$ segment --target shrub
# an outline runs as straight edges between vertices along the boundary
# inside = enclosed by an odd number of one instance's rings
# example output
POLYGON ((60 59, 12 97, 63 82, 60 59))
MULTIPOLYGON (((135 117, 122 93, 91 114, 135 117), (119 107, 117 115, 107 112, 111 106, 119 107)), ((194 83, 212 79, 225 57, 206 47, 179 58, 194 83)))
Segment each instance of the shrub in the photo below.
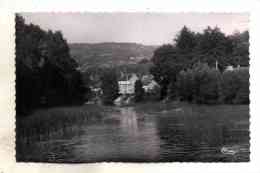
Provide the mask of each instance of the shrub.
POLYGON ((193 78, 192 71, 193 70, 189 69, 186 71, 181 71, 177 78, 176 84, 175 86, 171 85, 170 90, 171 98, 175 96, 176 96, 181 100, 183 100, 192 101, 193 95, 193 78))
MULTIPOLYGON (((201 83, 200 83, 194 86, 199 88, 198 91, 200 92, 193 93, 198 97, 195 97, 195 101, 198 103, 205 103, 210 104, 214 103, 214 104, 219 102, 220 100, 220 82, 221 76, 219 71, 215 69, 206 68, 208 69, 205 72, 205 73, 201 79, 201 83)), ((196 73, 194 73, 195 77, 196 79, 196 73)))
POLYGON ((249 72, 248 68, 240 68, 242 69, 231 71, 227 71, 223 73, 222 90, 222 96, 223 100, 225 103, 242 104, 248 104, 249 102, 249 72))
POLYGON ((226 71, 222 73, 214 68, 211 68, 206 64, 197 63, 192 69, 185 70, 180 72, 177 78, 176 84, 171 86, 170 96, 175 97, 177 96, 181 100, 198 103, 207 104, 223 103, 230 104, 249 104, 249 72, 248 68, 244 68, 236 69, 233 71, 226 71))
POLYGON ((207 103, 205 104, 219 103, 220 99, 221 87, 221 75, 219 71, 213 68, 211 68, 206 64, 199 63, 192 67, 194 68, 185 71, 181 71, 177 79, 176 86, 176 91, 178 96, 181 100, 192 101, 196 103, 207 103))

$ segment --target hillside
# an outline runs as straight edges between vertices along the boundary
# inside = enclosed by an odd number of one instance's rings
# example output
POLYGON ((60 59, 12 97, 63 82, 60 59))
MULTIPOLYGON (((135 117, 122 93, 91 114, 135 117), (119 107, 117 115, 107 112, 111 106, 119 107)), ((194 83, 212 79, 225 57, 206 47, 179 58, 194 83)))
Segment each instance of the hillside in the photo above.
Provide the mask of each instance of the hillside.
POLYGON ((140 44, 132 43, 98 43, 94 44, 86 43, 75 43, 73 44, 69 44, 71 56, 76 60, 83 69, 90 66, 99 66, 114 65, 135 64, 145 59, 149 59, 153 56, 153 52, 156 48, 156 46, 148 46, 140 44))

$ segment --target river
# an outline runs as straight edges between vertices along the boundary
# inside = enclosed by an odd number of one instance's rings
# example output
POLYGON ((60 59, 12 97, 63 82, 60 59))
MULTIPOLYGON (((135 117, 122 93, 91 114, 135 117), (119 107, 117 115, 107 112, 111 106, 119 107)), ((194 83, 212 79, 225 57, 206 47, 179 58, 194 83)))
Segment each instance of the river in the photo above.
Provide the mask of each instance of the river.
POLYGON ((211 113, 215 116, 204 115, 209 113, 204 108, 189 110, 184 110, 181 108, 157 112, 137 112, 134 107, 116 107, 114 113, 110 115, 102 121, 78 127, 75 125, 72 131, 62 135, 59 139, 37 142, 31 149, 41 151, 39 155, 32 155, 30 160, 38 161, 74 163, 110 161, 131 162, 188 162, 192 161, 199 162, 238 162, 249 161, 249 124, 247 119, 242 120, 242 118, 232 119, 235 115, 231 115, 229 120, 228 116, 218 115, 217 111, 211 113))

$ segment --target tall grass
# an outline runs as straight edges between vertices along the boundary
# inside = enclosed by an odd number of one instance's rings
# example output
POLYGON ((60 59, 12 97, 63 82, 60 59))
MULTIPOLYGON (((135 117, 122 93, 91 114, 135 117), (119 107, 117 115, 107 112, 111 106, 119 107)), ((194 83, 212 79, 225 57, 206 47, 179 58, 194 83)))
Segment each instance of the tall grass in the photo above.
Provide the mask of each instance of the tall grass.
POLYGON ((87 123, 92 122, 98 121, 102 120, 105 116, 105 110, 104 112, 105 107, 101 107, 96 105, 85 105, 87 106, 69 107, 63 107, 53 108, 42 110, 38 110, 26 117, 21 117, 17 116, 16 123, 16 137, 17 143, 25 143, 29 144, 35 140, 39 141, 57 137, 57 136, 62 135, 68 130, 71 130, 75 125, 80 126, 87 123))

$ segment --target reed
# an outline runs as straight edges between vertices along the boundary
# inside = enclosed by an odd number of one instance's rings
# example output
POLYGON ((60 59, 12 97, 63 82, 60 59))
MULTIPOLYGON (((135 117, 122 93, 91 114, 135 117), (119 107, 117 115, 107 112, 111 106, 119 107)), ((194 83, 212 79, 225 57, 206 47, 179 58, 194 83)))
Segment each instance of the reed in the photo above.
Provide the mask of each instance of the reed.
POLYGON ((38 110, 34 112, 30 115, 26 117, 21 117, 17 116, 16 123, 16 139, 18 143, 26 143, 28 144, 36 140, 38 141, 45 140, 59 136, 67 132, 65 131, 73 130, 74 126, 79 127, 84 124, 91 123, 97 121, 101 121, 105 116, 105 111, 106 107, 102 107, 95 105, 84 105, 86 106, 64 107, 53 108, 42 110, 38 110))

